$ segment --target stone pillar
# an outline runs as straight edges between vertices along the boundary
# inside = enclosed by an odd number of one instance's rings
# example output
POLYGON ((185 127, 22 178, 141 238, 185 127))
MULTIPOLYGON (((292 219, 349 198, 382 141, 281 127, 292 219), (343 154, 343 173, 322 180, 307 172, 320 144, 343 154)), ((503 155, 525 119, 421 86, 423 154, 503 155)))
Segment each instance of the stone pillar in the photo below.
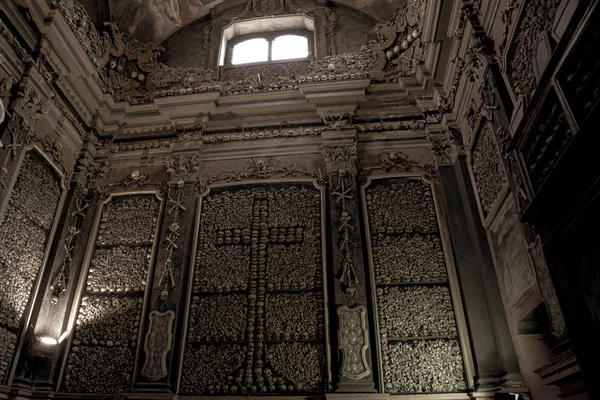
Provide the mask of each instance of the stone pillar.
POLYGON ((484 390, 501 386, 518 387, 522 386, 518 363, 511 337, 492 258, 485 231, 480 221, 474 190, 467 167, 466 157, 456 143, 456 138, 449 138, 453 131, 449 131, 433 139, 433 150, 436 155, 444 205, 448 221, 448 227, 466 315, 476 372, 475 381, 476 390, 484 390))
POLYGON ((333 358, 339 372, 335 392, 375 392, 372 363, 372 347, 370 343, 366 273, 363 260, 363 244, 358 187, 356 129, 347 129, 322 133, 325 140, 323 151, 328 182, 328 216, 330 229, 331 251, 330 260, 334 276, 328 280, 333 282, 333 301, 338 319, 337 328, 337 336, 332 342, 337 350, 333 358))
POLYGON ((84 150, 77 163, 75 174, 68 190, 49 254, 50 266, 46 267, 35 302, 30 325, 27 329, 26 338, 18 357, 13 385, 44 390, 55 390, 58 384, 57 380, 67 337, 73 334, 73 322, 69 318, 74 306, 77 284, 86 250, 86 244, 92 228, 99 197, 95 189, 108 173, 108 164, 100 164, 93 162, 88 150, 84 150), (55 341, 55 343, 43 343, 42 338, 46 341, 55 341))
POLYGON ((167 169, 171 176, 166 195, 166 209, 163 217, 156 266, 152 280, 152 287, 148 305, 149 314, 144 320, 142 328, 145 333, 134 386, 139 390, 174 392, 178 370, 178 354, 182 344, 183 323, 185 312, 185 302, 189 281, 189 269, 195 223, 195 217, 197 200, 195 176, 199 169, 199 161, 196 156, 188 157, 183 156, 167 158, 167 169))

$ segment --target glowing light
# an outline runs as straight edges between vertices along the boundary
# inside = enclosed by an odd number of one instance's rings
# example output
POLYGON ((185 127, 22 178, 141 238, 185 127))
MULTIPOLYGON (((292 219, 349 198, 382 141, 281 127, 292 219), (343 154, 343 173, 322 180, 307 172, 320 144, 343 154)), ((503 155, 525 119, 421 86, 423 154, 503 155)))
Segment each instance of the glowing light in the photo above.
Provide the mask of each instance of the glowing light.
POLYGON ((297 35, 283 35, 274 39, 272 43, 272 60, 280 60, 301 58, 305 58, 309 55, 308 44, 308 40, 306 37, 297 35))
POLYGON ((39 338, 39 340, 43 343, 49 345, 55 345, 59 343, 57 339, 47 336, 44 336, 39 338))
POLYGON ((62 343, 67 336, 68 334, 68 332, 66 331, 59 337, 58 342, 58 343, 62 343))
POLYGON ((233 46, 231 63, 234 65, 255 62, 262 62, 268 60, 268 55, 269 45, 267 40, 262 38, 257 38, 255 39, 250 39, 239 43, 233 46))

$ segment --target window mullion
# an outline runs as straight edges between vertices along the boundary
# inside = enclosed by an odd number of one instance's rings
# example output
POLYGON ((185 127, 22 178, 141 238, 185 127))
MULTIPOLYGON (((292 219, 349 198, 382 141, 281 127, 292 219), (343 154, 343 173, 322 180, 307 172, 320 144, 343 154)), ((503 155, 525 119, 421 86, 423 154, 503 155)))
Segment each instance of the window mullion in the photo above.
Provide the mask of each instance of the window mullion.
POLYGON ((268 46, 268 61, 272 61, 272 45, 274 38, 272 37, 270 37, 268 41, 269 45, 268 46))

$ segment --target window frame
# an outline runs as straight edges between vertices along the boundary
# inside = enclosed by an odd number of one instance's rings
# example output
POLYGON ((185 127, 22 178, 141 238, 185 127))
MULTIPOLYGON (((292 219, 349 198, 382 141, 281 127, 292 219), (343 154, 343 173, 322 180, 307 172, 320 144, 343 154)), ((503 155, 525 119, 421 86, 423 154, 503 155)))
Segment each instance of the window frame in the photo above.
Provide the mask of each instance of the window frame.
POLYGON ((250 66, 264 64, 288 62, 301 61, 311 61, 315 59, 315 53, 314 32, 308 29, 287 29, 289 30, 266 31, 247 34, 236 36, 227 41, 224 63, 221 67, 235 67, 250 66), (274 40, 281 36, 285 36, 290 35, 303 36, 307 38, 308 46, 308 53, 307 57, 276 60, 272 60, 272 45, 274 40), (235 64, 231 63, 234 47, 238 44, 247 40, 256 39, 258 38, 265 39, 268 43, 268 49, 267 60, 263 61, 235 64))

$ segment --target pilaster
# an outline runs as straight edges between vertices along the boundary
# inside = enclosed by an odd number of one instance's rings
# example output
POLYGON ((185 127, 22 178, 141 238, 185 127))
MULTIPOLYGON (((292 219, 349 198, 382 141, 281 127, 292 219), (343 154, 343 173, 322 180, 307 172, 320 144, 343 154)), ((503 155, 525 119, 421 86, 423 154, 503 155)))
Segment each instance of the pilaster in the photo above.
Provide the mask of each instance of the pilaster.
POLYGON ((324 142, 323 152, 329 188, 327 201, 331 243, 331 264, 333 268, 333 301, 338 319, 337 336, 333 342, 337 350, 335 357, 339 370, 336 392, 375 392, 372 363, 372 348, 370 344, 367 291, 365 266, 363 260, 363 242, 357 185, 358 181, 356 129, 339 129, 334 131, 323 132, 324 142))
POLYGON ((71 317, 75 300, 77 285, 86 250, 86 244, 91 231, 99 196, 96 188, 104 179, 108 171, 108 164, 95 163, 88 150, 84 150, 77 163, 76 170, 65 198, 64 206, 60 214, 56 233, 50 249, 50 264, 43 275, 39 293, 33 306, 33 311, 24 344, 20 351, 12 385, 40 390, 54 390, 58 384, 57 380, 64 350, 65 339, 77 329, 71 317))
POLYGON ((134 386, 141 391, 175 391, 179 349, 183 344, 181 340, 185 310, 185 300, 188 285, 187 278, 193 244, 194 218, 197 200, 195 177, 199 170, 199 159, 195 156, 187 156, 171 157, 167 159, 167 169, 171 176, 166 193, 167 197, 166 211, 163 217, 156 267, 154 271, 149 302, 149 313, 144 322, 142 342, 134 386))
POLYGON ((463 297, 476 369, 475 385, 478 391, 505 385, 509 387, 521 386, 520 382, 514 383, 520 380, 519 369, 516 354, 512 343, 492 258, 484 229, 479 220, 475 196, 469 177, 465 155, 457 155, 454 165, 439 165, 439 174, 443 200, 447 215, 452 247, 463 297))

